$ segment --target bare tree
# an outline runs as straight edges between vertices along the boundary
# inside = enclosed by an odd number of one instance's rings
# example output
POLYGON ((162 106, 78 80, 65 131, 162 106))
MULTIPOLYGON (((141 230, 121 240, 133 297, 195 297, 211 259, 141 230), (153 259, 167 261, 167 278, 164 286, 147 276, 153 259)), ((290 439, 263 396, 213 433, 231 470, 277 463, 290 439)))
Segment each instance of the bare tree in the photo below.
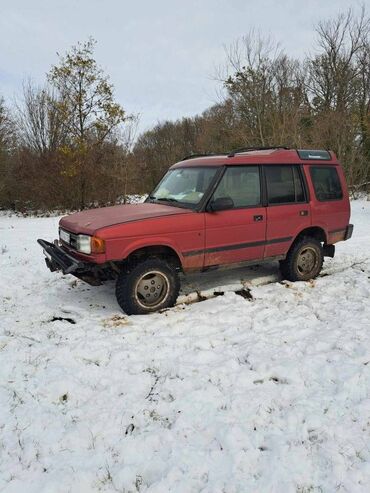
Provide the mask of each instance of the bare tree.
POLYGON ((0 97, 0 207, 12 207, 13 205, 15 193, 14 186, 15 178, 13 172, 13 165, 12 158, 16 151, 17 139, 17 135, 14 120, 2 97, 0 97))
POLYGON ((240 116, 241 125, 244 129, 245 139, 245 145, 258 145, 262 146, 280 143, 294 143, 300 140, 298 131, 300 118, 305 105, 304 88, 299 62, 289 58, 280 48, 278 44, 273 42, 268 38, 264 38, 258 33, 251 31, 248 35, 236 42, 227 51, 227 59, 229 67, 232 73, 223 81, 229 96, 233 102, 235 110, 240 116))
POLYGON ((34 86, 30 81, 26 81, 23 87, 23 100, 22 105, 18 104, 18 116, 21 140, 23 145, 41 155, 56 151, 66 143, 68 137, 67 132, 67 127, 58 109, 59 104, 53 91, 47 86, 42 88, 34 86))
POLYGON ((111 184, 111 201, 115 202, 116 200, 126 202, 129 191, 128 187, 129 187, 133 173, 132 168, 134 164, 132 153, 136 138, 138 129, 139 117, 138 115, 131 115, 126 120, 124 128, 117 134, 116 149, 115 157, 111 161, 111 166, 102 168, 102 173, 111 184))
POLYGON ((369 179, 370 139, 368 121, 370 110, 370 79, 369 72, 370 21, 363 6, 360 12, 356 17, 352 9, 332 20, 319 23, 317 30, 318 38, 317 42, 320 53, 307 62, 307 89, 308 97, 313 113, 312 137, 314 142, 318 141, 337 152, 344 165, 350 185, 369 179))
POLYGON ((358 77, 360 73, 360 68, 357 62, 360 55, 368 44, 370 31, 370 21, 363 7, 357 18, 351 9, 332 20, 320 22, 316 30, 318 37, 317 43, 321 53, 308 62, 309 71, 308 86, 314 107, 320 109, 332 109, 342 111, 351 107, 355 100, 358 87, 358 77))
POLYGON ((12 147, 14 142, 15 132, 14 123, 9 111, 5 105, 4 99, 0 96, 0 153, 5 153, 10 151, 12 147))

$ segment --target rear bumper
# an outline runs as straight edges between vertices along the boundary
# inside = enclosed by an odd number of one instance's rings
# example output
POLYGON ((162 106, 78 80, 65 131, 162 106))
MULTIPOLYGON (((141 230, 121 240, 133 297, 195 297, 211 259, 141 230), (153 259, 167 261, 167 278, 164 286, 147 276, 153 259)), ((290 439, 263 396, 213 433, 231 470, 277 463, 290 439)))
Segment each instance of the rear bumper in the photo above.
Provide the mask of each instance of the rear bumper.
POLYGON ((351 238, 352 237, 353 229, 354 228, 353 224, 349 224, 346 229, 345 236, 344 235, 344 240, 347 240, 351 238))
POLYGON ((350 239, 352 235, 354 226, 350 224, 349 223, 347 227, 329 231, 327 242, 328 245, 331 245, 340 241, 344 241, 350 239))
POLYGON ((67 253, 56 243, 51 243, 45 240, 39 239, 37 241, 43 249, 45 257, 45 261, 47 266, 51 272, 61 270, 63 274, 67 274, 89 270, 89 265, 84 262, 78 260, 73 257, 67 253))

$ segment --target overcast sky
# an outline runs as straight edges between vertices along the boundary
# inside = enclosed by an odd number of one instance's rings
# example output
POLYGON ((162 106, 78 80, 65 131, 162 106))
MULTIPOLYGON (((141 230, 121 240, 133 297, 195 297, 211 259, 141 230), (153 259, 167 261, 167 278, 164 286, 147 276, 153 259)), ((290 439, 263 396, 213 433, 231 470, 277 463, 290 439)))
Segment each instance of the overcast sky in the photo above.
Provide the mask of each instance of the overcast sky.
POLYGON ((300 58, 313 49, 315 40, 314 25, 321 19, 330 18, 351 7, 360 7, 360 2, 345 0, 155 0, 0 0, 0 93, 9 101, 20 96, 23 80, 31 77, 36 83, 42 83, 51 65, 57 62, 56 52, 63 53, 71 46, 92 36, 97 40, 96 59, 110 77, 115 87, 117 99, 128 112, 140 114, 140 130, 145 130, 159 121, 193 115, 201 112, 216 101, 218 84, 212 79, 216 67, 224 62, 224 47, 254 28, 278 41, 288 54, 300 58))

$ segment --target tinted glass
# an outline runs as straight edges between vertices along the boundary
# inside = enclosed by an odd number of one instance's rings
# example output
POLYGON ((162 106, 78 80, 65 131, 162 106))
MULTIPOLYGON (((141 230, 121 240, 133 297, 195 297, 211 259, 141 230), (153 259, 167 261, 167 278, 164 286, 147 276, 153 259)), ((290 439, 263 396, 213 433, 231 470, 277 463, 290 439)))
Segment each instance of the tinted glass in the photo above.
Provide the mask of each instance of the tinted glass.
POLYGON ((223 197, 227 197, 233 200, 235 208, 259 205, 261 201, 259 168, 256 166, 236 166, 227 168, 213 196, 213 200, 223 197))
POLYGON ((310 167, 311 176, 315 192, 316 198, 320 201, 337 200, 342 199, 343 195, 341 186, 339 178, 337 171, 335 167, 310 167))
POLYGON ((266 166, 265 171, 267 186, 268 203, 271 204, 302 202, 305 200, 304 191, 299 169, 297 166, 293 166, 285 165, 281 166, 277 165, 266 166))

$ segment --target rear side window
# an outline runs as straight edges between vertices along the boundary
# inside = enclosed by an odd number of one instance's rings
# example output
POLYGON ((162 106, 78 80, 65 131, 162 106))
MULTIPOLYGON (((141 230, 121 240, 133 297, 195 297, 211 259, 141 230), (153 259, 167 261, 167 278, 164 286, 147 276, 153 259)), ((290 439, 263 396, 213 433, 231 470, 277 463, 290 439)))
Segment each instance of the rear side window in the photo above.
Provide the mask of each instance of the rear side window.
POLYGON ((265 173, 266 179, 268 204, 281 204, 301 202, 305 202, 305 195, 300 171, 298 166, 292 165, 274 165, 270 166, 265 166, 265 173))
POLYGON ((322 201, 338 200, 342 199, 343 195, 342 189, 337 170, 335 167, 324 166, 310 167, 311 176, 317 200, 322 201))

